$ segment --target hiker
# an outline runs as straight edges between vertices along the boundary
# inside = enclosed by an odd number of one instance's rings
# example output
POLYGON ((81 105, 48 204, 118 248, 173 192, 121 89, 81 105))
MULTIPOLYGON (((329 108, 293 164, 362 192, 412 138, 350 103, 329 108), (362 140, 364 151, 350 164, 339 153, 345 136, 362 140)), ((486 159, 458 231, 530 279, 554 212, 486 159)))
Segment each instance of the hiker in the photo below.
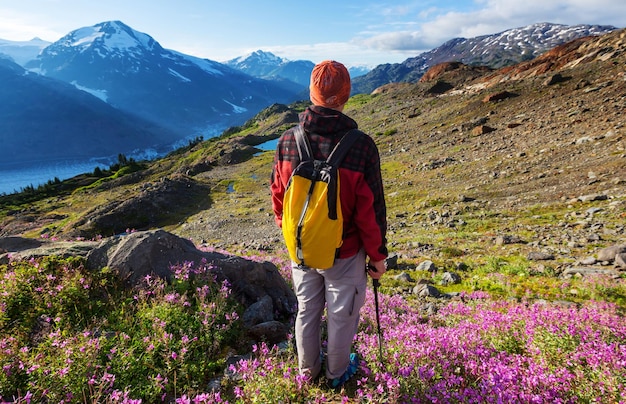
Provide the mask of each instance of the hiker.
MULTIPOLYGON (((368 273, 373 279, 379 279, 386 271, 385 260, 387 256, 386 237, 386 211, 380 167, 379 152, 372 138, 362 132, 339 167, 340 203, 344 224, 343 241, 331 268, 323 270, 292 262, 293 287, 298 300, 298 309, 295 326, 295 336, 300 372, 314 380, 320 373, 324 362, 326 379, 332 388, 340 387, 357 372, 359 364, 358 356, 351 352, 352 343, 357 330, 360 310, 365 300, 368 273), (321 347, 321 326, 325 303, 328 335, 326 356, 324 360, 321 347), (373 268, 366 271, 366 259, 373 268)), ((358 127, 357 123, 342 112, 351 92, 350 76, 344 65, 335 61, 327 60, 316 65, 312 72, 310 82, 310 99, 313 105, 299 114, 299 121, 310 143, 312 154, 316 160, 326 160, 332 149, 347 132, 358 127)), ((272 202, 276 223, 282 227, 284 195, 290 178, 300 159, 294 135, 295 127, 285 131, 278 141, 272 173, 271 186, 272 202)))

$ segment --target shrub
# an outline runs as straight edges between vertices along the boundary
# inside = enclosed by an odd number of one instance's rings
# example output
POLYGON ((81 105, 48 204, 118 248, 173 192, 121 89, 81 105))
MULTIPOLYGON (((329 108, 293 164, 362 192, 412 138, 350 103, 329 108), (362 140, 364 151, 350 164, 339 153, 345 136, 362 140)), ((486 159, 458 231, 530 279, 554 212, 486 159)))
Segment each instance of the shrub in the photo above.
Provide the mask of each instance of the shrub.
POLYGON ((0 398, 18 397, 26 392, 33 401, 61 402, 65 401, 115 402, 114 397, 138 397, 149 402, 159 401, 165 397, 177 397, 184 393, 199 393, 205 390, 210 379, 224 367, 222 349, 236 349, 241 343, 241 333, 238 327, 238 305, 229 296, 230 290, 227 284, 216 282, 211 265, 202 264, 197 269, 190 263, 172 268, 174 275, 171 283, 148 276, 141 287, 132 290, 124 288, 109 270, 85 271, 81 260, 46 258, 42 260, 17 261, 3 267, 1 280, 0 346, 4 347, 0 353, 0 398))

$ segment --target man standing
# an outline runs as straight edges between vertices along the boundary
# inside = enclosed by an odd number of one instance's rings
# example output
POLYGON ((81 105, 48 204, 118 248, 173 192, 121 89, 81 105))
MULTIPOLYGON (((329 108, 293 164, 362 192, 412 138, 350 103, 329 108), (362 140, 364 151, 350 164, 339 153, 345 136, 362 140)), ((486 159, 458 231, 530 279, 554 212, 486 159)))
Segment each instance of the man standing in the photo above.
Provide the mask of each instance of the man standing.
MULTIPOLYGON (((314 379, 320 374, 322 363, 320 333, 322 318, 326 304, 328 337, 325 373, 331 387, 338 388, 358 371, 358 357, 350 351, 358 326, 360 309, 364 303, 367 281, 365 268, 367 256, 371 266, 367 272, 373 279, 379 279, 385 271, 386 245, 386 211, 380 167, 379 152, 372 138, 363 134, 355 143, 339 167, 340 189, 340 200, 344 223, 343 243, 332 267, 323 271, 292 263, 293 286, 298 300, 298 310, 295 327, 295 335, 300 372, 314 379)), ((338 142, 349 130, 357 128, 357 123, 342 112, 351 92, 350 75, 343 64, 328 60, 317 64, 312 71, 310 83, 310 98, 313 104, 299 115, 299 120, 309 141, 315 160, 325 160, 338 142)), ((282 226, 283 199, 290 176, 300 161, 293 127, 282 134, 277 146, 271 180, 272 203, 277 225, 282 226)))

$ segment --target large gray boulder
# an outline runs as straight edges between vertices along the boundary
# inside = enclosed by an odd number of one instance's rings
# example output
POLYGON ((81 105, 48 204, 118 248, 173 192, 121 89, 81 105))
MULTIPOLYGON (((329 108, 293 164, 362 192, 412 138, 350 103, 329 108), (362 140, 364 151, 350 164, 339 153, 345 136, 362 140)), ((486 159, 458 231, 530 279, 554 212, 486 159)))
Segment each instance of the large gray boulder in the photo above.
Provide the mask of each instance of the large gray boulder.
POLYGON ((144 278, 148 275, 160 277, 169 281, 172 276, 172 268, 179 265, 204 266, 210 268, 219 282, 227 281, 233 293, 232 296, 240 302, 245 309, 243 316, 244 325, 252 338, 265 340, 271 343, 277 343, 284 340, 289 330, 288 324, 296 312, 297 300, 293 292, 274 264, 267 262, 257 262, 240 257, 216 252, 208 252, 197 248, 191 241, 162 230, 150 230, 107 238, 101 241, 56 241, 45 239, 32 239, 15 236, 0 238, 0 264, 5 264, 13 260, 36 258, 55 255, 63 257, 76 256, 86 257, 86 268, 94 270, 107 267, 116 272, 130 287, 139 286, 144 278))
POLYGON ((171 270, 172 266, 187 263, 211 265, 219 281, 228 281, 235 296, 246 308, 260 301, 268 295, 271 299, 274 313, 281 318, 287 318, 295 314, 297 301, 293 292, 274 264, 267 262, 257 262, 240 257, 216 252, 209 252, 198 249, 191 241, 162 230, 149 230, 107 239, 87 254, 87 267, 94 269, 107 267, 118 272, 122 278, 135 285, 148 275, 161 277, 169 280, 172 274, 171 270))
POLYGON ((615 261, 617 255, 620 254, 626 253, 626 244, 622 244, 620 245, 613 245, 602 249, 598 251, 597 257, 598 261, 603 261, 611 263, 615 261))

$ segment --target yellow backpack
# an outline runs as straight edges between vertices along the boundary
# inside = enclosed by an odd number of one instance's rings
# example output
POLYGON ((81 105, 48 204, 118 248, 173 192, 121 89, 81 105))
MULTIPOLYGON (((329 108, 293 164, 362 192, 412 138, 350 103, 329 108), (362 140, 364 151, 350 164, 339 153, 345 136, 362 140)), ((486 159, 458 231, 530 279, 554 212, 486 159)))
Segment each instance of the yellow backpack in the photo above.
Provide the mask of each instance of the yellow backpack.
POLYGON ((335 147, 326 160, 315 160, 307 137, 300 124, 294 130, 295 137, 301 162, 293 171, 286 189, 283 202, 282 232, 292 261, 302 266, 319 269, 328 269, 332 266, 343 241, 343 219, 339 197, 340 193, 340 185, 338 169, 345 156, 356 140, 363 133, 355 129, 348 131, 335 147))

